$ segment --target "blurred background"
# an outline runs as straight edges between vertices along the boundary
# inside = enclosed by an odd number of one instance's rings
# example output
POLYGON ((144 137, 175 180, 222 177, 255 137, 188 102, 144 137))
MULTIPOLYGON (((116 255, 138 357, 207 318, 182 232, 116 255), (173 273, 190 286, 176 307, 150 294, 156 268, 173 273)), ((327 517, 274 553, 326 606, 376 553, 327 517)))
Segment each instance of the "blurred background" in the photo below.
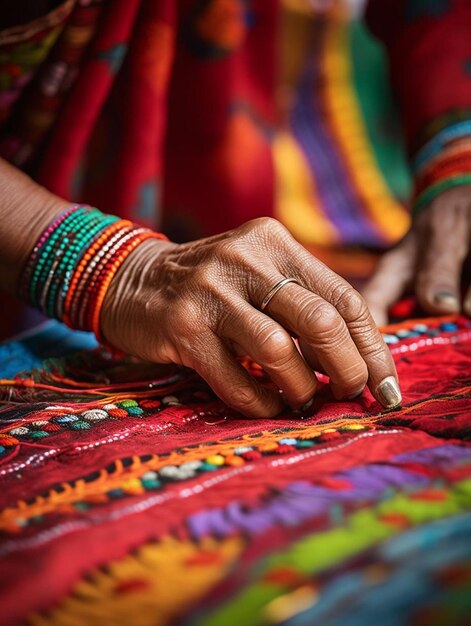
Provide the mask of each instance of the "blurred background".
POLYGON ((401 133, 389 81, 386 54, 382 46, 369 32, 363 18, 365 2, 360 0, 283 0, 284 10, 282 42, 282 79, 279 98, 283 112, 284 126, 275 143, 275 158, 278 176, 277 217, 286 224, 297 238, 326 260, 337 271, 354 279, 360 279, 372 271, 377 252, 395 243, 406 232, 409 222, 407 203, 411 189, 411 180, 401 133))

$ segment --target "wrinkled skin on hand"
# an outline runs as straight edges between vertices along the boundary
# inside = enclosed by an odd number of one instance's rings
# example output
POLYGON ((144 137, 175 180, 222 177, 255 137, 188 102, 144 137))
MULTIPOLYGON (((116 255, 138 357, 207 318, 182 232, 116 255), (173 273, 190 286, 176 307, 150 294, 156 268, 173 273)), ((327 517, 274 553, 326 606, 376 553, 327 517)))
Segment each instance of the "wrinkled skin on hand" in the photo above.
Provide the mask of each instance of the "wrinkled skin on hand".
POLYGON ((468 272, 464 298, 461 297, 461 284, 465 274, 465 266, 470 257, 471 245, 471 186, 467 185, 444 192, 431 203, 414 221, 409 231, 399 244, 383 256, 373 277, 363 291, 364 296, 377 325, 386 325, 388 308, 407 291, 414 292, 424 312, 434 315, 463 312, 471 316, 471 291, 468 272))
POLYGON ((400 403, 399 389, 391 398, 391 377, 397 378, 394 363, 361 295, 297 243, 280 223, 270 218, 255 220, 227 233, 181 245, 154 240, 144 242, 124 263, 111 285, 105 300, 101 320, 103 336, 117 348, 144 360, 163 363, 172 362, 193 368, 204 378, 222 400, 248 417, 276 416, 287 404, 297 409, 311 400, 316 390, 317 379, 313 369, 324 371, 330 376, 333 393, 338 399, 359 395, 367 384, 377 399, 390 406, 400 403), (248 355, 261 364, 282 393, 261 386, 237 361, 236 355, 248 355), (301 284, 290 283, 278 291, 262 314, 259 307, 270 289, 285 277, 295 278, 301 284), (304 358, 293 341, 292 336, 300 337, 304 358))

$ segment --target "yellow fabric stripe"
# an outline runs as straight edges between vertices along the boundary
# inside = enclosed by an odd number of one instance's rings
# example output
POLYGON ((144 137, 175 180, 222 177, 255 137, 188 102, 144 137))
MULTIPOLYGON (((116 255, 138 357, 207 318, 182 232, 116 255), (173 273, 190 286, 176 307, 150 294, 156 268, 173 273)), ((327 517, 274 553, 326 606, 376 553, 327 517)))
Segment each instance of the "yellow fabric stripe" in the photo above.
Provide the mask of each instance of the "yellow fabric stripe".
POLYGON ((343 6, 337 6, 331 15, 326 28, 325 45, 321 62, 324 68, 326 117, 334 136, 341 151, 351 179, 363 202, 367 213, 387 241, 395 241, 404 235, 409 225, 410 218, 403 206, 394 199, 376 163, 368 138, 367 132, 353 87, 352 70, 348 47, 348 17, 343 6))
POLYGON ((340 241, 334 225, 326 218, 316 194, 315 183, 300 147, 290 133, 286 131, 278 133, 273 145, 276 180, 276 190, 275 215, 290 231, 297 240, 306 245, 331 245, 340 241))

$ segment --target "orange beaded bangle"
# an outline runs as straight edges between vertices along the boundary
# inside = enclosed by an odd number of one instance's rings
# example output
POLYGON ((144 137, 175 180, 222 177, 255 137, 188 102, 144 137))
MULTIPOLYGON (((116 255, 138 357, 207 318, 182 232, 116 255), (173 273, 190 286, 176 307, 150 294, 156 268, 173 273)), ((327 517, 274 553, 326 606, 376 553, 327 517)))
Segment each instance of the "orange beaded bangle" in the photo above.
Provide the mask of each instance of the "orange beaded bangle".
POLYGON ((106 242, 118 231, 126 227, 132 227, 132 222, 128 220, 120 220, 109 227, 93 244, 81 259, 72 277, 68 291, 64 303, 63 320, 67 325, 71 325, 70 312, 70 308, 79 282, 89 263, 106 242))
POLYGON ((148 231, 138 235, 128 243, 124 249, 120 251, 111 266, 110 266, 101 282, 94 304, 91 310, 91 328, 100 342, 103 339, 100 331, 100 316, 104 300, 112 280, 124 261, 135 248, 146 240, 154 238, 155 239, 166 240, 165 236, 161 234, 148 231))

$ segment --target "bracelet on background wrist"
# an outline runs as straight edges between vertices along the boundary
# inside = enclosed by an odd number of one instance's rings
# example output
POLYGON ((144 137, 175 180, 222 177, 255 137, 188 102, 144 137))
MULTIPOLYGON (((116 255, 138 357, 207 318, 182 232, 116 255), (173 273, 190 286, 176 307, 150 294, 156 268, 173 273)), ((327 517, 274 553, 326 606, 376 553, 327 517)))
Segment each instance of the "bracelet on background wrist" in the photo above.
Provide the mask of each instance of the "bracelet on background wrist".
MULTIPOLYGON (((463 185, 471 184, 471 119, 460 119, 441 128, 418 150, 412 162, 415 178, 415 192, 412 207, 413 214, 417 215, 431 203, 437 197, 445 191, 463 185)), ((439 121, 435 121, 435 128, 439 129, 439 121)))

